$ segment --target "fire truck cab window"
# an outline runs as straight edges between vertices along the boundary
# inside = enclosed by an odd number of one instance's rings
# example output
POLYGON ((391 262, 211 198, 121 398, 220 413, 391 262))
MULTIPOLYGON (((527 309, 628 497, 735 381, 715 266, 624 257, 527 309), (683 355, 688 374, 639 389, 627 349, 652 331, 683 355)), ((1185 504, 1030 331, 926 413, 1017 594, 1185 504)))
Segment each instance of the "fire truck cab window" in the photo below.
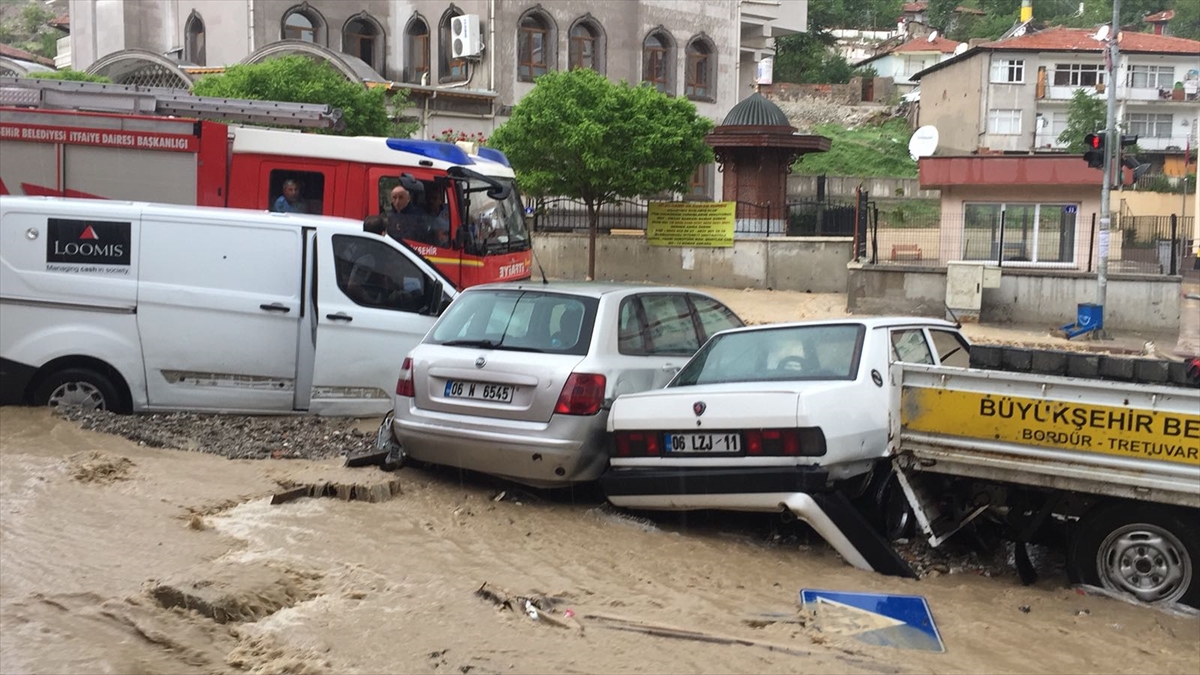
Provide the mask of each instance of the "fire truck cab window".
POLYGON ((322 173, 279 169, 271 171, 267 197, 270 210, 276 212, 289 212, 319 215, 323 213, 325 177, 322 173))

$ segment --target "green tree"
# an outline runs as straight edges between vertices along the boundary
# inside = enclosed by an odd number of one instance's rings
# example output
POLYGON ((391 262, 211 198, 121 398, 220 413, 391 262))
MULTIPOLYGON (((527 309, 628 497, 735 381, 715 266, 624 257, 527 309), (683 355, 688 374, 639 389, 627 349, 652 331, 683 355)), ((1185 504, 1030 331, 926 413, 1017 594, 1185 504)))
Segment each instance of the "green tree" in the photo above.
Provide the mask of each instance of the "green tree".
MULTIPOLYGON (((288 55, 255 64, 230 66, 223 74, 211 75, 199 80, 193 87, 193 94, 201 96, 325 104, 342 109, 345 126, 343 131, 324 131, 341 135, 408 136, 419 126, 415 123, 401 124, 393 123, 389 116, 387 94, 383 88, 368 89, 363 84, 350 81, 326 62, 297 55, 288 55)), ((390 101, 396 110, 404 109, 407 99, 407 94, 398 94, 390 101)))
POLYGON ((1105 100, 1093 95, 1090 90, 1081 88, 1075 91, 1067 109, 1067 125, 1058 138, 1058 142, 1067 145, 1067 151, 1071 153, 1083 153, 1086 149, 1084 145, 1084 138, 1087 134, 1104 130, 1107 118, 1105 100))
POLYGON ((107 77, 98 75, 90 74, 83 71, 68 69, 45 72, 35 72, 28 75, 28 77, 38 79, 48 79, 105 83, 111 83, 111 79, 107 77))
POLYGON ((509 120, 493 132, 488 144, 503 151, 512 163, 524 191, 537 196, 558 195, 580 199, 586 205, 589 225, 588 277, 595 278, 595 254, 600 208, 621 198, 684 190, 697 165, 712 161, 712 152, 703 140, 714 124, 697 113, 695 105, 686 99, 666 96, 648 85, 632 86, 623 81, 617 85, 589 68, 563 72, 552 72, 537 79, 536 87, 515 106, 509 120))
MULTIPOLYGON (((54 13, 37 0, 28 0, 13 17, 0 23, 0 44, 7 44, 52 60, 57 55, 57 41, 61 34, 47 24, 55 17, 54 13)), ((19 3, 10 1, 3 3, 11 6, 19 3)))
POLYGON ((803 83, 847 83, 852 74, 853 69, 844 57, 830 50, 834 40, 829 33, 806 32, 776 38, 776 52, 773 69, 774 80, 780 82, 803 83))
POLYGON ((1185 1, 1176 2, 1174 19, 1170 22, 1170 30, 1172 35, 1195 40, 1200 40, 1200 3, 1185 1))

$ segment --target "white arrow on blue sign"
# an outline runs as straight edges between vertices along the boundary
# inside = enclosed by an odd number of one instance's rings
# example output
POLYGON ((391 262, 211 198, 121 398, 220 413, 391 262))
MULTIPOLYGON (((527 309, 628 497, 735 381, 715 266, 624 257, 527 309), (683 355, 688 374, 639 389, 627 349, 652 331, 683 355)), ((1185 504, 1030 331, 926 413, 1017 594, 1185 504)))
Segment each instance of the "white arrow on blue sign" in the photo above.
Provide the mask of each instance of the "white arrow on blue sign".
POLYGON ((878 594, 802 589, 800 595, 801 604, 814 615, 818 629, 824 632, 850 637, 868 644, 926 651, 945 652, 945 647, 926 601, 922 596, 878 594))

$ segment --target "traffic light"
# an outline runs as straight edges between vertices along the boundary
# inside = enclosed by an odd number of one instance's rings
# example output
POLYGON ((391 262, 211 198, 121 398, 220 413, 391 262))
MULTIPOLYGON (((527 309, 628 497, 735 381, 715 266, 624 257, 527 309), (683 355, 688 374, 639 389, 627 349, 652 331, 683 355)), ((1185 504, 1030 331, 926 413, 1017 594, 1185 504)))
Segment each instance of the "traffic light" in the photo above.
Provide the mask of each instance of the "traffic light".
POLYGON ((1085 149, 1084 158, 1090 168, 1104 168, 1105 134, 1102 132, 1087 134, 1084 139, 1085 149))

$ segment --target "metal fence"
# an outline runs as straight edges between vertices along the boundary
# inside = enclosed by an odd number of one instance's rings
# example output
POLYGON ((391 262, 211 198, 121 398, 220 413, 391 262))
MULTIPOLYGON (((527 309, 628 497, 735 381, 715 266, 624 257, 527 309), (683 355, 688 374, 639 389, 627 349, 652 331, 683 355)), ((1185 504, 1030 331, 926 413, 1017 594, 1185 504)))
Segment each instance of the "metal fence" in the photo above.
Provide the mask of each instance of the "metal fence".
MULTIPOLYGON (((1000 212, 993 218, 975 218, 932 216, 899 220, 886 213, 872 214, 866 260, 874 264, 917 264, 929 266, 945 266, 949 261, 974 260, 1012 266, 1095 272, 1099 259, 1100 239, 1097 214, 1079 214, 1080 224, 1057 213, 1010 218, 1006 212, 1000 212)), ((1193 233, 1193 218, 1174 216, 1127 216, 1115 217, 1109 234, 1109 273, 1178 274, 1193 233)))

